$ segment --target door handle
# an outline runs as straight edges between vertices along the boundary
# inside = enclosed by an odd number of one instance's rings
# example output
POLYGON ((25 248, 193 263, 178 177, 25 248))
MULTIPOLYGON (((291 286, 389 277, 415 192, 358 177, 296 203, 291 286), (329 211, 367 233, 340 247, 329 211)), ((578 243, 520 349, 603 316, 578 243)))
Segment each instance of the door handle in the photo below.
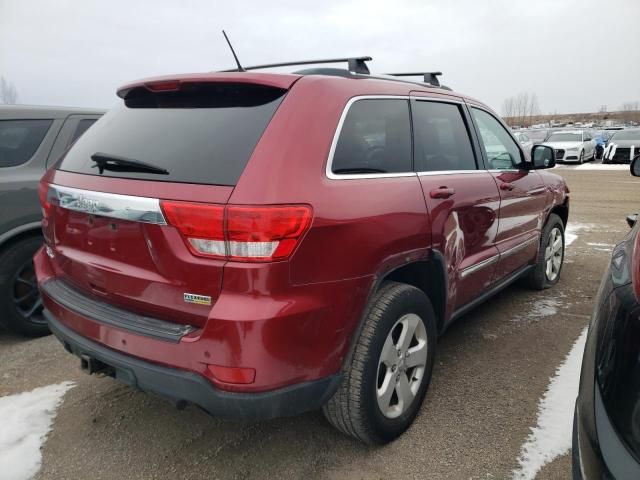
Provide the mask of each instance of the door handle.
POLYGON ((504 182, 500 184, 500 189, 510 191, 514 189, 515 187, 513 184, 505 182, 504 182))
POLYGON ((446 199, 454 195, 455 194, 455 190, 453 188, 449 188, 445 186, 443 186, 436 189, 430 191, 430 197, 434 199, 446 199))

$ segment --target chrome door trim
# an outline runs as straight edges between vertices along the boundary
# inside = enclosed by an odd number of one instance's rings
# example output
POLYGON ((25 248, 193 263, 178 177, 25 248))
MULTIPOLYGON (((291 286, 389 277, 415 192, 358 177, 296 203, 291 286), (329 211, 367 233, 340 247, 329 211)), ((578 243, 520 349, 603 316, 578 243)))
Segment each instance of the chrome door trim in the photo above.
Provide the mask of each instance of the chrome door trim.
POLYGON ((499 254, 494 255, 494 256, 479 262, 464 269, 460 273, 460 278, 464 278, 471 274, 494 264, 499 260, 500 256, 499 254))
POLYGON ((379 99, 388 99, 409 101, 411 97, 407 95, 363 95, 350 98, 345 106, 343 110, 333 137, 325 170, 325 174, 327 178, 334 180, 366 179, 385 178, 408 177, 416 177, 416 172, 388 173, 364 174, 335 174, 332 170, 332 164, 339 137, 347 115, 352 105, 359 100, 368 99, 378 100, 379 99))
POLYGON ((439 170, 429 171, 423 171, 417 172, 418 176, 425 176, 444 175, 467 174, 478 174, 480 173, 485 174, 488 172, 485 170, 479 170, 445 170, 437 171, 439 170))
POLYGON ((50 184, 47 196, 49 201, 63 209, 105 217, 144 223, 163 225, 167 224, 161 209, 159 199, 92 191, 50 184))
POLYGON ((539 236, 533 237, 526 241, 507 250, 506 250, 499 255, 502 257, 506 257, 514 254, 526 248, 530 245, 539 241, 539 237, 537 237, 539 236))

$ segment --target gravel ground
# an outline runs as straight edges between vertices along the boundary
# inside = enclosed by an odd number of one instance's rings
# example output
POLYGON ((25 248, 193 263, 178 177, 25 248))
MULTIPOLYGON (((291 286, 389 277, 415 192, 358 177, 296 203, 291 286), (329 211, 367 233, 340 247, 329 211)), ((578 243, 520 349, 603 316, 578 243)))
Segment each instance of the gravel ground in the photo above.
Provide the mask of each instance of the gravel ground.
MULTIPOLYGON (((90 377, 80 373, 77 359, 66 353, 53 337, 27 341, 0 331, 0 397, 67 380, 76 381, 76 386, 67 393, 43 450, 43 463, 39 479, 86 478, 96 479, 215 478, 304 478, 352 479, 403 478, 466 479, 510 478, 527 435, 536 422, 538 402, 555 371, 587 323, 601 275, 610 255, 606 248, 590 244, 615 244, 627 230, 624 216, 637 210, 640 184, 625 171, 579 171, 570 167, 557 169, 570 185, 572 206, 569 222, 578 226, 578 238, 569 246, 561 281, 554 289, 535 293, 520 285, 512 286, 457 322, 440 340, 433 381, 415 425, 397 441, 385 447, 367 447, 333 430, 319 413, 261 423, 241 423, 215 419, 192 407, 179 411, 160 398, 134 391, 109 379, 90 377)), ((568 454, 545 466, 538 479, 570 478, 570 463, 568 454)))

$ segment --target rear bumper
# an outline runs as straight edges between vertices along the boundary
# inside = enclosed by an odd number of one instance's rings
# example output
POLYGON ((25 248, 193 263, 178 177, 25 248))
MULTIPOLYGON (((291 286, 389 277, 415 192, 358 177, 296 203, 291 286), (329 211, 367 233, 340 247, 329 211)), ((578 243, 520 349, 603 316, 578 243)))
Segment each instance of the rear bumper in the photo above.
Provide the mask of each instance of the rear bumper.
POLYGON ((197 405, 213 415, 228 418, 255 420, 294 415, 321 408, 338 388, 341 378, 339 374, 266 392, 256 393, 239 393, 220 390, 205 378, 197 373, 163 366, 149 362, 112 350, 79 335, 63 324, 46 309, 45 315, 52 332, 69 352, 79 357, 88 357, 103 363, 112 369, 114 378, 126 384, 144 391, 155 393, 176 402, 186 402, 197 405))

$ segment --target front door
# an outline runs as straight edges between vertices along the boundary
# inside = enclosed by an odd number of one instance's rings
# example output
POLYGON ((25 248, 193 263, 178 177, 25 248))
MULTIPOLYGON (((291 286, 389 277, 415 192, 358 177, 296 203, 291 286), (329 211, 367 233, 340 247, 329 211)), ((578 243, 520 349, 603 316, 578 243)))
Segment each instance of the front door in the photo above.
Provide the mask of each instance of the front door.
POLYGON ((543 224, 547 190, 539 173, 528 168, 531 164, 525 161, 525 156, 515 140, 504 125, 491 114, 480 108, 472 107, 471 112, 478 132, 489 171, 495 179, 499 189, 501 199, 496 246, 500 253, 500 259, 496 271, 496 280, 506 277, 534 261, 538 252, 540 232, 543 224))

